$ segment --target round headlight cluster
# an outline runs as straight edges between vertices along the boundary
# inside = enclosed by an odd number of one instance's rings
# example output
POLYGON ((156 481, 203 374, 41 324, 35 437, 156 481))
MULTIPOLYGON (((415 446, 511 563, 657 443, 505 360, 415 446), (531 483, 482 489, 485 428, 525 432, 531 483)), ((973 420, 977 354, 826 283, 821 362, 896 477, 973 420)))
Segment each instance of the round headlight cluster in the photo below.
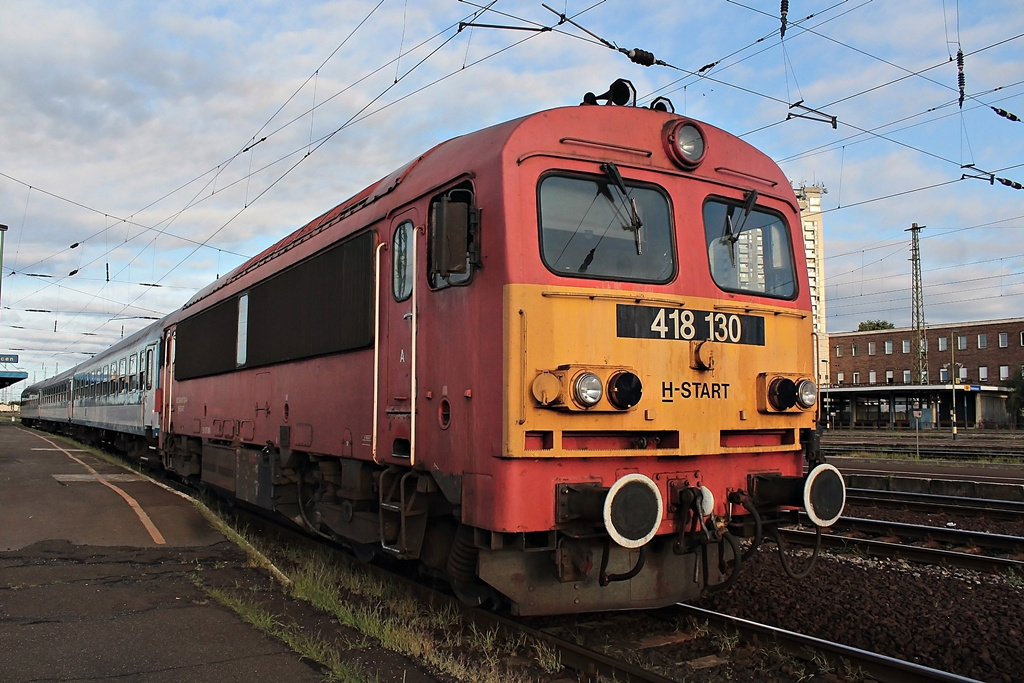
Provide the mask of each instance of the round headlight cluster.
POLYGON ((813 381, 806 379, 796 382, 788 378, 775 378, 769 386, 768 398, 772 408, 779 411, 785 411, 797 406, 803 409, 811 408, 817 400, 817 388, 813 381))
POLYGON ((601 379, 595 374, 591 372, 584 372, 577 376, 573 383, 573 391, 574 399, 581 405, 585 407, 590 407, 596 405, 601 399, 603 395, 603 385, 601 379))
POLYGON ((664 139, 666 149, 673 162, 686 169, 691 170, 700 164, 704 157, 706 150, 705 138, 700 128, 695 124, 686 120, 671 122, 665 130, 664 139))

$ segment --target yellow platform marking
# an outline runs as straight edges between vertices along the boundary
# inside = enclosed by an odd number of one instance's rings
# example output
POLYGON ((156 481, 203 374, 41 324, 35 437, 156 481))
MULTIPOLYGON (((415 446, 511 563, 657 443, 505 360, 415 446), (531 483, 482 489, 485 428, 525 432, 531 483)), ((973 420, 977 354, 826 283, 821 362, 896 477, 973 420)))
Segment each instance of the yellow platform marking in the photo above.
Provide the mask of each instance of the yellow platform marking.
POLYGON ((166 541, 149 516, 134 498, 118 487, 106 480, 107 475, 102 475, 82 460, 72 454, 70 449, 64 449, 56 443, 38 434, 33 434, 49 444, 86 469, 95 480, 114 491, 131 507, 155 543, 162 546, 166 541))

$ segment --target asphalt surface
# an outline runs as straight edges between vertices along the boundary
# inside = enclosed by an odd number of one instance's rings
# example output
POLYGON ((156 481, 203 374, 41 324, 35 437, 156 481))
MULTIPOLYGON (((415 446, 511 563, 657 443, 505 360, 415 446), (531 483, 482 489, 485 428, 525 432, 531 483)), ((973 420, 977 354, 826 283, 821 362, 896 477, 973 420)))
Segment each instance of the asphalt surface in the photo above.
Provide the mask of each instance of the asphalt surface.
POLYGON ((252 571, 243 552, 210 526, 187 499, 149 480, 70 447, 66 441, 9 424, 0 425, 0 681, 187 681, 219 683, 263 681, 323 681, 322 674, 279 641, 266 636, 208 597, 202 586, 217 581, 218 572, 227 569, 252 571))

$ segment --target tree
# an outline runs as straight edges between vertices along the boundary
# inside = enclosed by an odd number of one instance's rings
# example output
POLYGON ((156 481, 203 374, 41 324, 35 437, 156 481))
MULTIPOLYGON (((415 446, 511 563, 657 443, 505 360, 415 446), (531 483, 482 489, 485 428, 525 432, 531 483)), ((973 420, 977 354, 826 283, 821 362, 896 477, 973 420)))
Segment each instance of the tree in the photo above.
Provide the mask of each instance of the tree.
POLYGON ((1016 371, 1006 380, 1005 379, 1004 384, 1010 391, 1006 403, 1006 409, 1011 418, 1012 423, 1015 427, 1021 425, 1024 411, 1024 367, 1018 367, 1016 371))
POLYGON ((867 331, 891 329, 895 328, 894 324, 884 320, 878 319, 880 320, 869 320, 859 323, 858 331, 867 331))

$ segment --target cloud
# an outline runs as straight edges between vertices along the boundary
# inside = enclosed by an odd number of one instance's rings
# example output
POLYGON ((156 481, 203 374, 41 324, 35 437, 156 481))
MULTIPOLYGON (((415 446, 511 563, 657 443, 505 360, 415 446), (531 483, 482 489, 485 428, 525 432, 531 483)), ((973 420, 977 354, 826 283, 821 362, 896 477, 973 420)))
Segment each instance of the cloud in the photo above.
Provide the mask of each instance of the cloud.
POLYGON ((39 367, 146 324, 110 318, 172 311, 195 291, 300 226, 445 139, 548 107, 577 105, 586 91, 601 92, 618 76, 632 80, 642 100, 668 93, 679 111, 740 135, 778 160, 793 181, 823 183, 830 329, 854 329, 858 320, 888 316, 909 325, 909 225, 929 225, 922 235, 922 265, 935 318, 1004 317, 1020 305, 1023 237, 1019 192, 981 180, 960 180, 962 163, 1022 181, 1023 125, 1000 119, 987 108, 995 103, 1024 116, 1024 87, 1018 85, 1024 40, 1005 40, 1024 32, 1024 16, 1010 0, 992 0, 955 16, 956 6, 923 0, 834 7, 824 0, 801 3, 782 42, 776 5, 764 13, 730 3, 566 2, 557 8, 617 47, 648 49, 671 67, 640 67, 532 1, 502 0, 479 23, 555 26, 545 33, 479 28, 455 30, 476 8, 468 3, 410 3, 351 0, 312 2, 210 0, 38 2, 7 0, 0 30, 0 213, 7 225, 0 339, 24 349, 24 363, 39 367), (957 67, 948 60, 960 44, 966 53, 967 90, 988 93, 955 108, 957 67), (800 99, 841 124, 786 118, 800 99), (55 320, 30 308, 62 311, 55 320), (692 73, 717 60, 705 78, 692 73))

